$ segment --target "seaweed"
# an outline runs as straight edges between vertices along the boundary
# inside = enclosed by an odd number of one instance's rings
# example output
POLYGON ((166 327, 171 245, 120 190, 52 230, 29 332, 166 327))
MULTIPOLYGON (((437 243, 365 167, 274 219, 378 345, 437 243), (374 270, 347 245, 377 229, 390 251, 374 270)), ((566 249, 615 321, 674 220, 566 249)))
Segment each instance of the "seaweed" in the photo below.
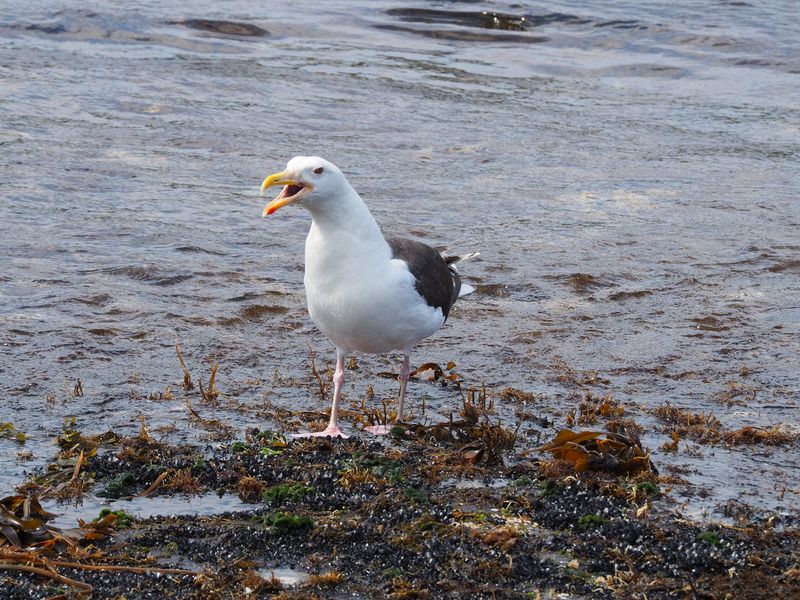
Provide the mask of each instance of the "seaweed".
POLYGON ((562 429, 551 442, 537 448, 538 452, 550 452, 556 460, 568 462, 575 471, 604 471, 612 473, 637 473, 643 471, 657 472, 650 458, 650 452, 642 447, 640 440, 635 433, 629 432, 625 435, 618 433, 590 431, 574 432, 568 429, 562 429))
POLYGON ((308 530, 315 528, 315 523, 313 519, 304 515, 294 515, 282 512, 275 512, 266 514, 260 517, 260 522, 278 532, 287 532, 297 530, 308 530))
POLYGON ((726 432, 723 436, 724 442, 729 445, 752 444, 779 445, 790 444, 794 443, 800 439, 800 433, 790 431, 787 427, 779 425, 770 427, 762 427, 746 426, 738 430, 726 432))
MULTIPOLYGON (((473 598, 570 596, 600 598, 745 597, 753 583, 789 598, 798 590, 796 558, 800 542, 792 515, 765 515, 748 506, 731 504, 719 510, 738 524, 734 527, 699 525, 665 509, 657 500, 679 477, 658 477, 629 410, 607 394, 577 394, 573 422, 593 427, 553 431, 553 441, 533 447, 538 431, 507 427, 509 413, 523 420, 521 408, 538 400, 534 394, 508 387, 497 393, 483 384, 471 386, 444 377, 447 369, 423 371, 419 378, 460 386, 461 406, 441 422, 400 423, 383 440, 290 439, 273 431, 249 428, 244 439, 214 445, 174 446, 152 434, 142 416, 138 433, 130 437, 113 434, 87 435, 79 430, 76 418, 65 421, 55 463, 40 484, 26 483, 28 491, 81 496, 96 487, 123 497, 210 491, 235 494, 252 505, 235 514, 134 519, 122 511, 104 511, 95 523, 81 524, 73 534, 52 529, 30 499, 26 527, 23 493, 0 512, 0 564, 4 585, 26 598, 60 594, 106 597, 125 591, 126 597, 300 598, 315 597, 473 598), (285 565, 314 574, 298 585, 285 584, 268 569, 285 565), (545 454, 531 461, 534 450, 545 454), (108 537, 124 528, 124 536, 108 537)), ((727 429, 718 425, 719 441, 728 444, 795 442, 789 427, 727 429)), ((677 448, 683 428, 715 425, 708 415, 665 411, 660 422, 677 448)), ((280 427, 320 416, 317 412, 284 410, 265 401, 257 406, 260 415, 267 410, 280 427)), ((192 425, 216 427, 195 411, 201 396, 182 394, 192 425)), ((353 401, 346 418, 357 419, 358 401, 353 401)))
POLYGON ((134 519, 132 515, 123 510, 113 510, 109 508, 102 508, 98 517, 91 521, 94 523, 101 522, 109 515, 114 515, 115 517, 114 523, 118 529, 122 529, 130 527, 133 523, 134 519))
POLYGON ((190 390, 194 389, 194 384, 181 351, 178 343, 175 344, 176 351, 183 373, 183 379, 182 386, 184 390, 190 390))
POLYGON ((216 378, 219 367, 219 362, 215 362, 212 366, 209 378, 209 382, 207 388, 204 388, 201 378, 198 383, 201 395, 204 402, 213 406, 217 406, 220 393, 216 384, 216 378))
POLYGON ((302 501, 306 496, 315 492, 315 488, 299 483, 284 483, 265 488, 261 494, 261 501, 270 505, 277 505, 289 503, 294 503, 302 501))
POLYGON ((666 404, 656 408, 653 412, 659 420, 667 424, 663 431, 669 434, 672 440, 661 447, 662 451, 673 452, 677 450, 679 441, 683 439, 690 439, 701 444, 716 444, 722 442, 730 446, 749 444, 780 445, 792 444, 800 440, 800 433, 794 432, 784 425, 776 425, 764 427, 746 426, 736 430, 728 430, 713 414, 695 413, 666 404))
POLYGON ((0 422, 0 438, 12 439, 21 445, 25 444, 27 437, 25 433, 16 429, 12 422, 0 422))

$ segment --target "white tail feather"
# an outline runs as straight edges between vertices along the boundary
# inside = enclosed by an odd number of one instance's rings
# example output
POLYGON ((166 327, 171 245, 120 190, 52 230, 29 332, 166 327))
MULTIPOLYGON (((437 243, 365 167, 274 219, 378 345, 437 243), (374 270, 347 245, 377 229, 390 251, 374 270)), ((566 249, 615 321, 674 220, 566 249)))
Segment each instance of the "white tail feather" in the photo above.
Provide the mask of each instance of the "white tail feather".
POLYGON ((445 256, 446 263, 451 266, 471 259, 476 257, 480 255, 480 252, 474 252, 469 254, 454 256, 445 256))
MULTIPOLYGON (((457 271, 455 265, 462 262, 469 260, 479 255, 479 252, 475 252, 464 255, 456 256, 450 256, 444 257, 448 264, 453 270, 457 271)), ((458 298, 474 293, 476 288, 462 281, 458 298)))
POLYGON ((462 282, 458 298, 471 294, 475 292, 475 288, 472 286, 468 284, 462 282))

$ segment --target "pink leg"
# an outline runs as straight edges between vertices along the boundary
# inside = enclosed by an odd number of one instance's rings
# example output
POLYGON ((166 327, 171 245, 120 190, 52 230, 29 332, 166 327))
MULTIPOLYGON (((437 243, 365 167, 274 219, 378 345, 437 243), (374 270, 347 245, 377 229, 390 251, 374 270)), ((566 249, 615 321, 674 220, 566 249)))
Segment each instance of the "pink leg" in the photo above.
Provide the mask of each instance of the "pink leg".
POLYGON ((365 430, 375 435, 384 435, 388 433, 393 425, 399 422, 402 422, 404 409, 405 392, 411 371, 409 353, 405 352, 403 355, 403 361, 399 372, 400 388, 399 400, 397 413, 397 417, 392 423, 385 425, 379 425, 366 427, 365 430))
POLYGON ((337 348, 337 361, 333 379, 334 383, 334 394, 329 423, 325 430, 318 432, 311 432, 291 434, 291 438, 320 437, 340 437, 345 439, 349 437, 340 430, 338 423, 338 410, 342 386, 345 378, 344 369, 344 362, 345 356, 343 352, 337 348))
POLYGON ((404 353, 399 375, 400 383, 400 389, 399 402, 397 416, 397 421, 402 421, 403 417, 405 393, 408 380, 411 372, 410 365, 410 358, 408 353, 404 353))

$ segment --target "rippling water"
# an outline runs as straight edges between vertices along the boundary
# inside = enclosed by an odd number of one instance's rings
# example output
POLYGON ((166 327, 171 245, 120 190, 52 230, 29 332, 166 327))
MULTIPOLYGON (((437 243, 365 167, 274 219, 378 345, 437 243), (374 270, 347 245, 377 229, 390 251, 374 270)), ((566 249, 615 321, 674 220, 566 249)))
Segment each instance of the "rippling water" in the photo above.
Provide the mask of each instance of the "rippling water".
MULTIPOLYGON (((566 369, 599 372, 593 393, 609 393, 635 410, 651 449, 666 441, 645 409, 667 403, 715 414, 728 426, 786 424, 797 430, 800 401, 800 251, 797 188, 800 163, 800 33, 794 0, 635 2, 382 2, 197 2, 191 10, 158 2, 8 2, 0 19, 0 256, 1 421, 11 421, 29 434, 30 461, 16 461, 14 442, 0 439, 0 480, 7 491, 29 470, 50 460, 63 417, 74 413, 84 430, 133 432, 142 413, 152 426, 188 420, 182 400, 157 399, 168 385, 177 393, 181 375, 173 347, 179 340, 196 378, 220 360, 219 385, 229 402, 202 411, 238 424, 271 425, 266 411, 256 424, 241 407, 258 408, 266 398, 280 406, 323 408, 310 390, 277 384, 272 376, 308 377, 307 341, 331 360, 332 349, 305 315, 301 255, 309 217, 297 208, 260 220, 259 182, 296 154, 321 154, 341 166, 386 231, 482 254, 462 270, 479 291, 458 306, 446 328, 418 348, 411 362, 455 360, 466 380, 542 393, 541 410, 572 408, 581 377, 558 377, 566 369), (731 389, 747 402, 722 402, 731 389), (80 377, 85 395, 72 394, 80 377)), ((656 464, 688 466, 690 480, 708 489, 709 498, 687 500, 694 511, 735 497, 766 508, 796 511, 800 505, 797 449, 700 447, 700 456, 655 454, 656 464)), ((346 385, 350 399, 360 399, 371 382, 379 397, 394 397, 396 383, 374 377, 393 365, 391 357, 363 357, 346 385)), ((413 383, 411 396, 428 395, 428 417, 450 411, 460 400, 449 390, 413 383)))

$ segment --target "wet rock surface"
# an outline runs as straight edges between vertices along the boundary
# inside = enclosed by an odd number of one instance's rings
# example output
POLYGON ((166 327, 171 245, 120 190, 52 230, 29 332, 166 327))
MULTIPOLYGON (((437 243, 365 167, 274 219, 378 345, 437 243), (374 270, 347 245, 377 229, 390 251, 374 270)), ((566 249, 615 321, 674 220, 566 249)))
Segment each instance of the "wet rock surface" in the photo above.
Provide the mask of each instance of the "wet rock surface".
MULTIPOLYGON (((519 445, 491 459, 470 462, 454 443, 411 435, 413 428, 396 428, 388 439, 318 439, 288 441, 279 434, 251 429, 244 439, 213 447, 171 447, 154 440, 143 426, 137 438, 72 436, 72 442, 98 440, 97 452, 86 460, 82 471, 95 490, 114 488, 123 473, 129 495, 167 496, 182 491, 236 494, 253 508, 242 512, 200 516, 164 516, 133 520, 106 538, 83 544, 79 554, 54 547, 40 554, 42 560, 76 562, 83 566, 57 566, 59 575, 92 587, 92 598, 239 598, 243 597, 320 598, 362 597, 377 598, 530 598, 557 594, 597 598, 751 597, 766 584, 781 598, 800 593, 796 575, 800 536, 795 522, 749 514, 735 526, 703 525, 686 520, 670 506, 664 488, 670 479, 647 471, 631 476, 586 472, 553 477, 553 461, 531 461, 519 445), (111 570, 124 565, 140 571, 111 570), (102 570, 88 570, 87 565, 104 565, 102 570)), ((4 598, 44 598, 78 589, 40 575, 0 569, 0 594, 4 598)), ((35 483, 28 483, 29 494, 38 491, 35 483)))

